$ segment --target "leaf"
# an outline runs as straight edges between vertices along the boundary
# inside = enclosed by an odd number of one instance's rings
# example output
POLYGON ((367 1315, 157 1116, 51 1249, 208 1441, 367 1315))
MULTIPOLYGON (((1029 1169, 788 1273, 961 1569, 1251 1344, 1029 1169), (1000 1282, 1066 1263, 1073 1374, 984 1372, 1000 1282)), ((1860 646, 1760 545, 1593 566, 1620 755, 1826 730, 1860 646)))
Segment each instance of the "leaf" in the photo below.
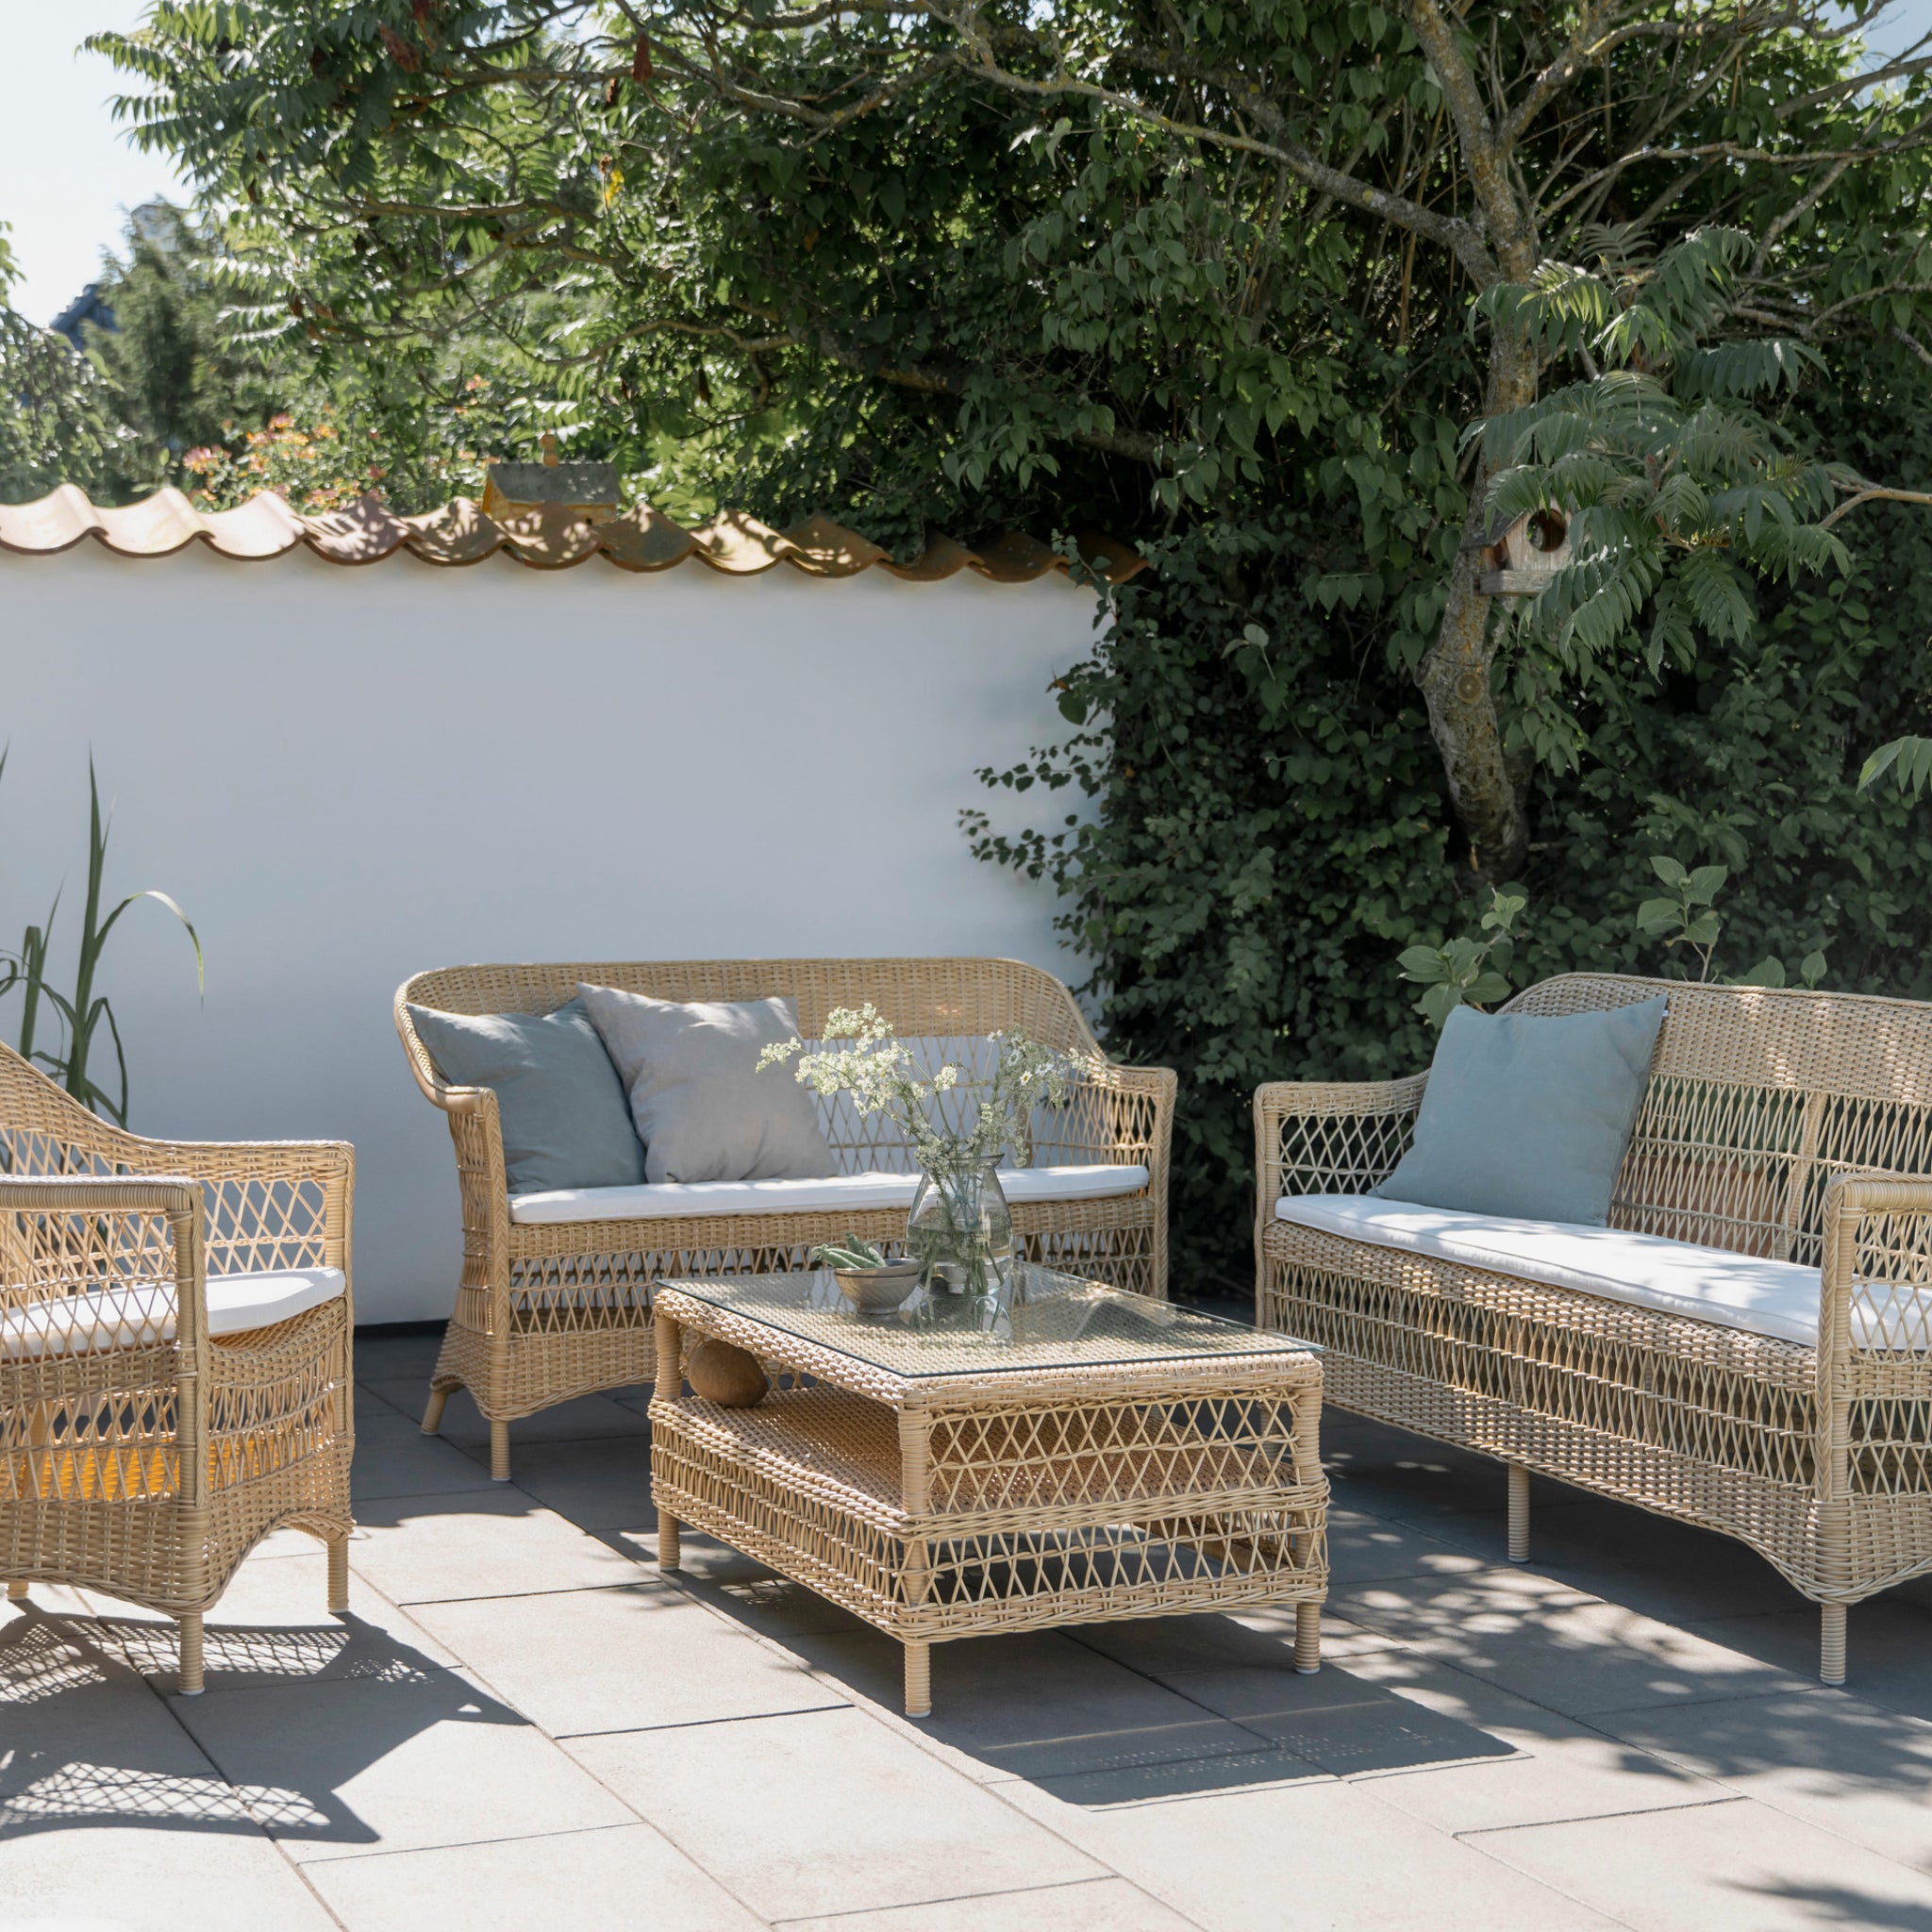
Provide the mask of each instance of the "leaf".
POLYGON ((1786 984, 1785 969, 1781 960, 1774 956, 1770 956, 1749 971, 1732 981, 1734 985, 1771 988, 1783 988, 1786 984))
POLYGON ((1706 865, 1695 868, 1684 882, 1684 896, 1690 904, 1709 904, 1718 891, 1722 889, 1729 875, 1729 869, 1722 865, 1706 865))
POLYGON ((1688 877, 1687 870, 1675 859, 1667 856, 1653 856, 1650 862, 1657 876, 1668 885, 1682 886, 1688 877))
POLYGON ((1677 928, 1683 918, 1683 906, 1675 900, 1658 898, 1644 901, 1639 906, 1634 921, 1640 931, 1652 936, 1677 928))
POLYGON ((1866 761, 1857 783, 1859 791, 1867 790, 1890 770, 1899 789, 1916 801, 1932 782, 1932 739, 1907 736, 1893 741, 1876 749, 1866 761))
POLYGON ((1418 945, 1406 950, 1397 958, 1402 977, 1423 984, 1433 984, 1446 980, 1449 975, 1449 965, 1441 949, 1418 945))
POLYGON ((1827 970, 1826 957, 1822 950, 1814 950, 1805 956, 1800 964, 1800 975, 1807 988, 1815 988, 1823 979, 1827 970))

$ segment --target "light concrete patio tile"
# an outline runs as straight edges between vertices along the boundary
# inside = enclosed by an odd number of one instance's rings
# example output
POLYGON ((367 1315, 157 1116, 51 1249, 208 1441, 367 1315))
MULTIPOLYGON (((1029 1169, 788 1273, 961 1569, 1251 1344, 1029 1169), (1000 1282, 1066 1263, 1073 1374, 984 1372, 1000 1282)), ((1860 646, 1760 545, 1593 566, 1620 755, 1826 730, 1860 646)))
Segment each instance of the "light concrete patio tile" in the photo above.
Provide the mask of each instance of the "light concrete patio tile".
MULTIPOLYGON (((679 1574, 688 1579, 717 1585, 769 1580, 775 1574, 769 1567, 718 1541, 687 1528, 681 1533, 679 1574)), ((653 1575, 658 1574, 658 1541, 654 1519, 647 1527, 596 1532, 609 1546, 647 1568, 653 1575)))
POLYGON ((334 1923, 272 1843, 256 1829, 158 1829, 134 1826, 93 1826, 82 1832, 58 1831, 0 1839, 0 1903, 8 1927, 39 1932, 337 1932, 334 1923))
POLYGON ((5 1904, 8 1847, 29 1833, 113 1823, 164 1824, 228 1823, 253 1830, 253 1822, 163 1703, 99 1638, 91 1619, 43 1616, 29 1611, 0 1622, 0 1904, 5 1904))
MULTIPOLYGON (((648 1423, 642 1412, 595 1393, 558 1404, 510 1423, 511 1466, 514 1474, 519 1445, 647 1434, 648 1423)), ((464 1450, 487 1455, 491 1429, 467 1389, 450 1393, 438 1434, 464 1450)), ((420 1378, 399 1378, 363 1383, 403 1413, 422 1414, 429 1393, 427 1374, 420 1378)))
POLYGON ((861 1633, 871 1628, 860 1618, 801 1584, 770 1573, 717 1583, 693 1574, 688 1561, 680 1571, 681 1585, 696 1598, 752 1631, 795 1647, 795 1640, 813 1635, 861 1633))
POLYGON ((630 1822, 626 1810, 537 1729, 454 1672, 438 1672, 415 1682, 356 1681, 275 1686, 174 1702, 173 1707, 225 1777, 256 1793, 257 1815, 296 1861, 468 1842, 630 1822))
POLYGON ((1675 1708, 1609 1714, 1597 1721, 1614 1736, 1671 1760, 1783 1812, 1907 1864, 1932 1871, 1932 1724, 1819 1687, 1784 1695, 1675 1708))
MULTIPOLYGON (((1847 1616, 1847 1685, 1849 1694, 1932 1721, 1932 1672, 1925 1667, 1932 1655, 1932 1606, 1887 1593, 1851 1607, 1847 1616)), ((1783 1587, 1770 1614, 1712 1619, 1690 1625, 1691 1634, 1728 1646, 1812 1685, 1818 1682, 1820 1630, 1819 1608, 1783 1587)))
POLYGON ((1742 1797, 1708 1806, 1487 1832, 1469 1841, 1518 1870, 1611 1914, 1637 1932, 1813 1932, 1831 1926, 1920 1932, 1932 1925, 1932 1878, 1742 1797))
POLYGON ((515 1485, 582 1529, 593 1531, 638 1529, 655 1532, 656 1513, 650 1495, 650 1452, 648 1436, 554 1443, 532 1443, 516 1451, 512 1464, 515 1485))
POLYGON ((491 1688, 533 1723, 555 1736, 692 1724, 827 1707, 845 1702, 801 1667, 724 1621, 673 1584, 651 1581, 618 1589, 423 1605, 415 1614, 491 1688))
POLYGON ((527 1932, 538 1926, 568 1927, 575 1932, 753 1932, 764 1924, 649 1825, 632 1824, 445 1848, 321 1861, 307 1867, 307 1875, 349 1932, 420 1932, 449 1918, 466 1932, 527 1932))
POLYGON ((568 1750, 755 1910, 768 1917, 807 1917, 1025 1888, 1107 1874, 1099 1866, 860 1711, 835 1711, 575 1740, 568 1750))
POLYGON ((1732 1649, 1538 1577, 1530 1572, 1494 1569, 1463 1578, 1401 1578, 1341 1593, 1334 1599, 1341 1614, 1572 1717, 1656 1704, 1685 1703, 1790 1688, 1791 1677, 1732 1649))
POLYGON ((999 1795, 1211 1932, 1282 1932, 1282 1927, 1334 1927, 1341 1932, 1609 1932, 1614 1921, 1378 1800, 1374 1786, 1319 1777, 1155 1802, 1095 1805, 1097 1779, 998 1786, 999 1795))
POLYGON ((398 1498, 369 1504, 359 1513, 360 1532, 351 1547, 351 1567, 391 1600, 405 1607, 421 1602, 594 1588, 638 1581, 638 1568, 608 1544, 582 1532, 509 1485, 487 1491, 425 1498, 398 1498))
POLYGON ((416 1423, 399 1415, 387 1418, 383 1426, 373 1431, 359 1425, 351 1475, 352 1504, 358 1510, 372 1502, 389 1498, 491 1489, 493 1484, 487 1469, 451 1442, 424 1436, 416 1423))
MULTIPOLYGON (((348 1613, 339 1616, 326 1609, 326 1557, 319 1547, 298 1557, 245 1561, 205 1621, 205 1681, 209 1693, 293 1678, 307 1681, 366 1678, 403 1683, 457 1660, 417 1623, 352 1572, 348 1613)), ((178 1627, 173 1620, 95 1591, 87 1595, 97 1619, 95 1638, 158 1686, 173 1689, 178 1666, 178 1627)))
POLYGON ((835 1681, 879 1705, 892 1724, 908 1722, 957 1769, 980 1781, 1108 1770, 1253 1751, 1258 1741, 1254 1734, 1081 1644, 1072 1634, 1051 1631, 988 1637, 935 1645, 932 1657, 933 1714, 911 1722, 897 1716, 903 1708, 903 1645, 867 1628, 856 1634, 800 1638, 790 1646, 835 1681))
POLYGON ((786 1921, 786 1932, 1013 1932, 1016 1927, 1052 1926, 1055 1932, 1191 1932, 1196 1924, 1121 1879, 1105 1878, 1021 1891, 941 1900, 849 1916, 786 1921))

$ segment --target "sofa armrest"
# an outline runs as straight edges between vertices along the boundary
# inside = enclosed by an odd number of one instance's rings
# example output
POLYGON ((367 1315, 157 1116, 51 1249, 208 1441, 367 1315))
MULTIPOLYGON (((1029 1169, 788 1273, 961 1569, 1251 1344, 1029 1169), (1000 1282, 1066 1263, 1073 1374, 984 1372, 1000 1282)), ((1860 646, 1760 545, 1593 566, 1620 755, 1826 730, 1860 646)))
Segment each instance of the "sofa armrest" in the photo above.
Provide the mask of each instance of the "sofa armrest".
POLYGON ((1827 1357, 1848 1351, 1863 1356, 1920 1355, 1932 1366, 1932 1176, 1874 1171, 1838 1174, 1826 1185, 1822 1216, 1820 1332, 1821 1374, 1827 1357))
POLYGON ((1286 1082, 1264 1084, 1255 1091, 1257 1229, 1273 1218, 1275 1201, 1287 1193, 1363 1192, 1388 1177, 1408 1142, 1428 1076, 1420 1074, 1398 1080, 1364 1083, 1286 1082))

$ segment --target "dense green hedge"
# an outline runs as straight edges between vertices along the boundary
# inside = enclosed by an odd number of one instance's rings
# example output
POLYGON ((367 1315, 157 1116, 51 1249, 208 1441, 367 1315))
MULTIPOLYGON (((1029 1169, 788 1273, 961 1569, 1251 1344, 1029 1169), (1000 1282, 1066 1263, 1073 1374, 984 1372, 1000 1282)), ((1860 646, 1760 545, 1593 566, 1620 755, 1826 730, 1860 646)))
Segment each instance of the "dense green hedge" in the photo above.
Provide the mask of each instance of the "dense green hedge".
MULTIPOLYGON (((1460 894, 1440 771, 1414 691, 1390 661, 1375 614, 1324 613, 1306 595, 1307 556, 1334 524, 1313 506, 1268 524, 1200 527, 1159 547, 1156 568, 1118 593, 1118 619, 1094 658, 1071 676, 1064 708, 1089 724, 1083 741, 1005 779, 1041 802, 1034 839, 981 841, 986 855, 1055 878, 1067 894, 1064 924, 1090 959, 1110 1044, 1128 1058, 1174 1066, 1182 1075, 1173 1190, 1176 1289, 1246 1291, 1253 1208, 1251 1090, 1268 1078, 1377 1078, 1425 1065, 1433 1039, 1393 961, 1413 935, 1474 928, 1475 900, 1460 894), (1084 825, 1063 823, 1082 772, 1095 791, 1084 825)), ((1864 753, 1914 719, 1932 676, 1932 512, 1879 508, 1853 526, 1854 574, 1769 591, 1754 642, 1707 654, 1693 672, 1654 679, 1633 659, 1594 683, 1576 710, 1586 741, 1575 770, 1541 773, 1515 983, 1581 967, 1679 975, 1694 968, 1635 933, 1635 907, 1655 891, 1651 855, 1729 865, 1717 969, 1740 974, 1774 953, 1791 974, 1814 946, 1827 954, 1826 986, 1932 998, 1932 807, 1912 808, 1896 792, 1856 793, 1864 753)), ((1870 475, 1932 475, 1932 398, 1911 403, 1910 376, 1893 370, 1901 388, 1833 402, 1819 429, 1870 475)))

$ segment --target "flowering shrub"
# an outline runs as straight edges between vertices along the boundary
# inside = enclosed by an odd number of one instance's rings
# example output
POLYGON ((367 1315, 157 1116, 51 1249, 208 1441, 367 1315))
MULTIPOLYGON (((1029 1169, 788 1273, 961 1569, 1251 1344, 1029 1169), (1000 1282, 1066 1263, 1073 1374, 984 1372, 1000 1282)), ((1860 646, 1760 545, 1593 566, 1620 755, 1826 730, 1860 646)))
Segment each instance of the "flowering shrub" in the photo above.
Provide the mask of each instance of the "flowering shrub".
POLYGON ((261 428, 237 432, 232 421, 224 424, 225 442, 190 448, 180 460, 192 481, 190 499, 205 509, 231 509, 266 489, 280 494, 300 513, 316 514, 348 507, 367 492, 388 494, 387 481, 405 464, 408 472, 408 497, 427 503, 483 494, 487 458, 464 442, 472 412, 494 408, 490 378, 472 375, 465 383, 460 402, 428 406, 411 427, 417 432, 407 454, 393 448, 394 436, 376 426, 344 426, 328 405, 319 408, 306 424, 290 411, 277 413, 261 428))

